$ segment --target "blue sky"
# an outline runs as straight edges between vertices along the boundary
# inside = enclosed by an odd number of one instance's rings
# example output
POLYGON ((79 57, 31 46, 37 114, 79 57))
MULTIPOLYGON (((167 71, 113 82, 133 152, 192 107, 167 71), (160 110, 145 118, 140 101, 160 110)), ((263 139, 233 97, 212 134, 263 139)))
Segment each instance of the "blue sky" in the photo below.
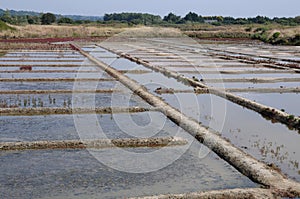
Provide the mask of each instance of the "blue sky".
POLYGON ((106 13, 119 12, 140 12, 156 14, 163 16, 167 15, 169 12, 173 12, 179 15, 183 16, 190 11, 195 12, 204 16, 211 15, 216 15, 240 17, 250 17, 260 15, 272 17, 277 16, 281 17, 284 16, 300 16, 300 0, 284 0, 286 1, 278 0, 145 0, 105 0, 107 1, 99 0, 1 0, 0 4, 0 8, 4 9, 27 10, 46 12, 51 12, 59 14, 67 14, 90 15, 102 16, 106 13))

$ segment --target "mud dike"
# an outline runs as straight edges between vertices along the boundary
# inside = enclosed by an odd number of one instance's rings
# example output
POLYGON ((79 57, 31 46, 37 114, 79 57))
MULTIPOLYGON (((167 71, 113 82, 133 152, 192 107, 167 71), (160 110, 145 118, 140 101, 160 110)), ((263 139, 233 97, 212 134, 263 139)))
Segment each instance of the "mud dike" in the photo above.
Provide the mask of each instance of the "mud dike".
MULTIPOLYGON (((1 92, 2 98, 0 102, 1 128, 0 147, 4 164, 2 171, 9 174, 0 191, 4 196, 17 198, 29 194, 26 190, 33 190, 33 197, 74 197, 74 192, 89 183, 88 189, 76 194, 89 197, 114 198, 257 198, 300 197, 300 186, 283 167, 281 172, 274 161, 267 162, 247 151, 250 147, 240 145, 206 124, 194 115, 190 115, 190 109, 180 110, 172 100, 173 95, 190 95, 200 97, 211 94, 255 111, 273 121, 281 122, 295 129, 299 129, 299 118, 283 110, 257 102, 231 93, 278 93, 291 94, 298 93, 298 87, 263 88, 265 87, 239 88, 234 87, 222 89, 209 85, 221 82, 230 83, 242 83, 269 84, 285 82, 299 82, 299 77, 288 77, 268 76, 239 78, 229 76, 224 82, 215 77, 204 78, 198 76, 201 72, 186 69, 194 67, 179 67, 191 63, 173 52, 182 51, 186 56, 195 57, 194 48, 190 49, 191 44, 177 43, 172 40, 151 39, 143 42, 108 42, 98 46, 84 47, 74 44, 70 45, 72 50, 62 51, 24 51, 8 53, 1 63, 1 92), (85 60, 82 66, 68 63, 67 59, 63 61, 66 65, 55 64, 55 70, 51 66, 45 70, 38 68, 50 66, 43 63, 43 59, 50 63, 52 59, 63 59, 69 56, 71 59, 85 60), (21 64, 33 63, 33 70, 21 72, 10 62, 18 62, 19 56, 26 54, 30 55, 21 64), (159 129, 154 126, 140 130, 140 126, 147 124, 147 115, 165 123, 159 129), (122 151, 113 152, 119 149, 125 150, 125 154, 133 151, 146 157, 141 161, 136 156, 128 158, 122 151), (50 189, 43 189, 35 176, 39 174, 50 189), (140 168, 139 164, 148 169, 137 175, 130 168, 140 168), (128 117, 139 125, 122 123, 128 117), (17 180, 22 172, 26 173, 22 184, 17 180), (163 80, 167 87, 151 85, 163 80), (161 150, 167 150, 150 157, 145 165, 148 154, 159 152, 161 150), (163 168, 155 167, 166 160, 170 161, 163 168), (55 184, 59 184, 64 191, 58 193, 55 184), (52 74, 60 74, 64 77, 48 78, 52 74), (25 172, 30 164, 36 171, 25 172), (143 83, 149 76, 152 78, 149 85, 143 83), (35 63, 31 58, 41 58, 41 63, 35 63), (108 138, 99 137, 100 130, 104 132, 108 138), (128 102, 127 107, 120 105, 123 99, 128 102), (97 104, 89 105, 89 99, 95 100, 97 104), (177 159, 171 160, 174 154, 180 155, 177 159), (28 188, 29 184, 36 184, 34 189, 28 188), (68 66, 80 69, 65 70, 68 66), (12 182, 17 188, 9 189, 12 182), (101 72, 96 78, 90 75, 101 72), (73 83, 78 84, 79 88, 74 89, 73 83), (59 169, 53 163, 62 164, 59 169), (71 76, 76 70, 78 77, 71 76), (211 150, 210 155, 205 154, 207 150, 211 150), (97 122, 93 121, 93 117, 98 118, 97 122), (14 77, 5 77, 13 73, 14 77), (187 147, 181 155, 181 149, 187 147), (34 76, 27 79, 28 74, 34 76), (90 71, 87 67, 94 67, 90 71), (173 68, 183 69, 177 71, 173 68), (82 78, 83 73, 87 74, 82 78)), ((227 70, 222 70, 221 74, 228 75, 258 74, 277 75, 279 71, 271 71, 264 68, 256 72, 246 65, 247 69, 231 70, 236 64, 228 63, 227 70)), ((280 147, 275 150, 263 146, 265 155, 271 151, 279 157, 285 147, 280 147)), ((203 68, 203 74, 219 74, 214 68, 203 68)), ((255 120, 267 124, 272 122, 257 116, 255 120)), ((209 60, 209 53, 205 52, 200 56, 209 60)), ((296 72, 284 70, 282 74, 290 75, 296 72)), ((242 135, 242 129, 231 132, 242 135)), ((288 136, 298 136, 293 131, 288 136)), ((224 64, 221 59, 215 62, 224 64)), ((188 105, 193 105, 191 100, 188 105)))

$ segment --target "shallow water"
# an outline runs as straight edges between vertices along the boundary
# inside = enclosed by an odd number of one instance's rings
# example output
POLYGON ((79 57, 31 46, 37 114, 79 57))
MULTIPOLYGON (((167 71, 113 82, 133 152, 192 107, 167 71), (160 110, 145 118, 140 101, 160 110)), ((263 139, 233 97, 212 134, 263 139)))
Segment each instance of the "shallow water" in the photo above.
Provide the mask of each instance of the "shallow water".
MULTIPOLYGON (((51 71, 55 70, 68 71, 73 70, 78 71, 82 70, 91 71, 99 71, 99 68, 97 67, 81 65, 69 67, 60 66, 56 67, 44 66, 36 65, 31 67, 33 71, 40 70, 44 70, 51 71)), ((20 71, 20 67, 0 67, 0 71, 20 71)))
POLYGON ((13 106, 16 107, 26 108, 35 107, 70 107, 70 108, 74 105, 87 108, 88 107, 117 107, 124 106, 122 107, 133 106, 144 106, 148 105, 137 96, 131 92, 124 90, 123 91, 114 93, 86 93, 54 94, 56 93, 48 94, 2 94, 0 97, 0 106, 4 108, 13 106))
POLYGON ((213 95, 209 95, 205 94, 201 95, 179 93, 175 95, 162 95, 163 99, 170 104, 175 107, 188 116, 192 117, 200 122, 205 126, 209 127, 221 133, 223 137, 230 139, 231 143, 260 160, 264 161, 267 163, 274 163, 282 169, 282 171, 290 177, 300 181, 300 176, 298 164, 300 160, 300 152, 299 148, 300 132, 288 129, 286 126, 279 123, 274 123, 264 118, 259 114, 253 111, 244 108, 240 106, 213 95))
POLYGON ((144 69, 146 68, 141 65, 139 65, 124 58, 117 58, 119 59, 113 58, 101 58, 101 62, 102 61, 105 63, 118 70, 139 70, 144 69))
MULTIPOLYGON (((256 112, 249 110, 216 96, 205 95, 185 94, 179 93, 172 95, 158 95, 172 106, 174 106, 187 115, 194 118, 204 125, 216 131, 221 133, 224 137, 229 139, 236 146, 256 157, 257 159, 265 161, 267 163, 274 163, 280 167, 284 173, 300 182, 300 172, 298 165, 300 160, 299 147, 299 132, 289 129, 284 125, 277 123, 273 123, 256 112)), ((127 75, 131 78, 144 85, 152 92, 155 88, 150 82, 159 83, 163 87, 179 89, 192 89, 186 86, 172 78, 168 78, 158 73, 153 73, 142 75, 127 75), (152 77, 160 77, 155 79, 152 77)), ((208 83, 208 85, 219 87, 232 88, 266 88, 295 87, 300 86, 298 82, 261 83, 245 83, 208 83)), ((262 67, 257 68, 249 65, 250 70, 275 70, 262 67)), ((249 67, 231 67, 226 69, 242 70, 249 67)), ((183 67, 175 67, 181 70, 187 69, 183 67)), ((185 75, 193 76, 193 74, 187 74, 185 75)), ((276 76, 277 74, 270 74, 276 76)))
POLYGON ((176 67, 172 66, 163 66, 170 70, 179 72, 182 71, 195 71, 201 73, 201 71, 238 71, 249 70, 253 71, 262 70, 275 70, 271 68, 255 67, 251 67, 243 68, 238 66, 236 67, 214 67, 216 66, 208 67, 194 67, 196 66, 188 67, 184 67, 180 66, 176 67))
POLYGON ((288 113, 296 116, 300 116, 300 108, 299 104, 300 94, 296 93, 237 93, 237 95, 241 96, 246 98, 260 103, 269 106, 276 108, 280 110, 283 110, 288 113))
POLYGON ((145 138, 155 136, 175 136, 182 131, 178 126, 169 120, 162 114, 158 112, 146 112, 142 113, 133 113, 111 114, 97 114, 63 115, 28 116, 4 116, 0 118, 0 142, 13 141, 30 141, 53 140, 88 139, 124 138, 139 137, 145 138))
MULTIPOLYGON (((171 147, 148 159, 148 154, 159 152, 160 148, 117 149, 93 150, 49 150, 0 152, 1 171, 4 175, 0 180, 0 194, 5 198, 109 198, 192 192, 235 188, 258 187, 246 177, 192 138, 183 130, 167 118, 161 113, 152 111, 140 113, 61 115, 31 116, 0 116, 0 142, 17 141, 88 139, 146 137, 179 136, 188 139, 190 145, 171 147), (145 169, 151 170, 153 165, 158 166, 167 160, 173 160, 161 168, 150 173, 136 174, 118 171, 112 168, 125 169, 135 172, 145 169), (125 151, 138 154, 145 159, 128 158, 121 153, 125 151), (94 158, 100 158, 100 162, 94 158)), ((267 120, 260 115, 216 96, 188 94, 179 94, 173 95, 157 95, 185 114, 197 120, 203 125, 221 133, 223 137, 227 138, 236 146, 260 160, 278 165, 282 171, 290 177, 300 181, 299 158, 299 132, 289 129, 284 125, 267 120)), ((149 107, 148 104, 116 82, 110 82, 44 82, 0 82, 0 90, 20 90, 75 89, 79 90, 88 89, 119 89, 127 93, 96 94, 96 100, 88 94, 72 94, 31 95, 45 101, 45 106, 52 106, 50 98, 57 98, 56 106, 60 106, 69 101, 71 96, 78 106, 86 107, 92 104, 99 106, 134 106, 149 107)), ((157 87, 164 87, 178 89, 193 89, 172 78, 168 78, 158 73, 153 72, 145 74, 125 74, 153 92, 157 87)), ((88 46, 84 49, 94 56, 118 70, 149 70, 142 66, 97 47, 88 46)), ((205 67, 215 61, 218 65, 233 64, 237 67, 210 68, 196 67, 200 70, 274 70, 250 65, 246 67, 238 62, 229 62, 219 59, 203 61, 205 67)), ((196 46, 183 45, 176 49, 166 49, 161 52, 179 52, 188 49, 186 56, 194 56, 201 55, 204 60, 209 56, 202 55, 204 48, 199 50, 196 46)), ((282 86, 295 87, 296 82, 268 84, 228 83, 224 86, 231 86, 235 88, 253 86, 267 87, 271 85, 278 87, 282 86)), ((66 74, 25 74, 12 74, 19 77, 65 77, 66 74)), ((184 62, 154 62, 178 71, 196 69, 173 66, 184 62)), ((79 69, 81 63, 77 63, 78 67, 34 67, 34 70, 70 70, 79 69)), ((129 53, 138 52, 128 47, 114 46, 118 50, 129 53)), ((61 53, 41 52, 33 55, 50 56, 61 56, 61 53)), ((15 95, 3 95, 0 99, 15 99, 15 95)), ((18 67, 1 67, 0 70, 18 70, 18 67)), ((64 56, 80 55, 78 53, 66 52, 64 56)), ((289 104, 286 109, 290 110, 295 105, 289 104)), ((280 103, 281 97, 277 96, 278 100, 275 104, 280 103)), ((24 100, 28 95, 19 95, 24 100)), ((92 64, 85 60, 84 65, 92 64)), ((87 72, 86 76, 95 77, 87 72)), ((234 77, 234 75, 225 75, 225 77, 234 77)), ((209 84, 217 87, 221 84, 209 84)), ((263 73, 262 77, 271 75, 263 73)), ((197 58, 191 61, 202 61, 197 58)), ((11 74, 3 74, 8 78, 11 74)), ((148 50, 152 48, 145 45, 148 50)), ((67 77, 75 74, 69 73, 67 77)), ((295 96, 289 98, 295 100, 295 96)))
POLYGON ((160 87, 164 88, 183 89, 190 89, 190 87, 183 84, 179 82, 173 78, 169 78, 165 76, 160 73, 154 72, 150 73, 144 74, 127 74, 125 75, 136 81, 140 84, 145 86, 148 90, 152 92, 158 88, 160 87))
POLYGON ((293 88, 298 87, 300 86, 299 82, 286 82, 268 83, 260 83, 242 82, 226 82, 224 83, 206 83, 207 85, 218 88, 256 88, 293 88))
MULTIPOLYGON (((4 73, 0 74, 0 78, 24 78, 28 79, 37 78, 54 78, 52 79, 61 78, 112 78, 106 73, 100 73, 96 71, 93 73, 84 73, 80 72, 76 73, 37 73, 4 73)), ((83 70, 82 68, 81 70, 83 70)))
MULTIPOLYGON (((137 174, 118 171, 104 165, 100 159, 109 154, 114 155, 112 160, 118 161, 122 160, 124 165, 133 164, 141 164, 137 160, 125 159, 117 155, 113 150, 105 151, 94 151, 100 160, 98 162, 87 150, 48 150, 13 152, 0 152, 0 159, 2 163, 1 171, 6 174, 0 179, 0 193, 5 198, 120 198, 136 196, 142 196, 173 193, 178 193, 231 188, 238 188, 258 187, 253 183, 215 155, 211 154, 203 158, 198 158, 199 144, 195 144, 187 152, 169 165, 159 170, 148 173, 137 174)), ((152 152, 145 149, 130 150, 134 153, 146 153, 152 152)), ((164 157, 162 153, 161 156, 151 161, 159 165, 160 159, 164 157)), ((170 155, 176 154, 176 148, 168 149, 170 155)))
POLYGON ((57 62, 51 61, 53 62, 49 61, 45 62, 39 61, 34 62, 30 61, 14 61, 9 62, 1 61, 0 59, 0 64, 13 65, 37 65, 41 64, 54 65, 62 65, 60 66, 67 65, 79 65, 85 62, 82 61, 78 62, 57 62))
POLYGON ((78 60, 82 61, 86 58, 82 56, 74 57, 67 58, 69 57, 60 56, 46 57, 40 56, 42 57, 34 56, 31 57, 29 56, 21 57, 23 56, 17 57, 9 57, 3 56, 5 57, 0 57, 0 61, 7 60, 16 61, 20 61, 22 62, 30 60, 47 60, 47 62, 50 61, 58 61, 56 60, 65 61, 69 61, 78 60))
MULTIPOLYGON (((300 77, 300 73, 283 73, 257 74, 201 74, 201 72, 197 73, 199 74, 195 74, 181 73, 185 76, 190 78, 194 76, 198 78, 199 79, 235 79, 252 78, 261 78, 259 79, 266 78, 298 78, 300 77)), ((300 87, 300 82, 299 85, 300 87)))
POLYGON ((70 82, 63 82, 65 83, 57 82, 0 82, 0 90, 73 90, 71 89, 81 90, 88 89, 86 90, 100 89, 98 90, 105 89, 112 89, 116 87, 119 87, 117 83, 113 81, 97 82, 90 82, 86 81, 88 82, 76 82, 78 83, 70 82))

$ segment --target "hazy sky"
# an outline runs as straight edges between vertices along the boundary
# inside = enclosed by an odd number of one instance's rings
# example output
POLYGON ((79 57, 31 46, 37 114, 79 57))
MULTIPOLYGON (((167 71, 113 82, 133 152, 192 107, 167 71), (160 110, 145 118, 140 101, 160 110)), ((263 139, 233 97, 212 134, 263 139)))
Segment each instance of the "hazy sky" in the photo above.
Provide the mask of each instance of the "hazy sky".
POLYGON ((173 12, 179 15, 184 16, 187 12, 192 11, 204 16, 209 15, 216 15, 240 17, 248 17, 260 15, 272 17, 277 16, 296 16, 300 15, 300 0, 105 0, 107 1, 99 0, 1 0, 0 4, 0 8, 4 9, 29 10, 43 12, 51 12, 59 14, 97 15, 102 17, 105 13, 120 12, 145 12, 164 16, 170 12, 173 12))

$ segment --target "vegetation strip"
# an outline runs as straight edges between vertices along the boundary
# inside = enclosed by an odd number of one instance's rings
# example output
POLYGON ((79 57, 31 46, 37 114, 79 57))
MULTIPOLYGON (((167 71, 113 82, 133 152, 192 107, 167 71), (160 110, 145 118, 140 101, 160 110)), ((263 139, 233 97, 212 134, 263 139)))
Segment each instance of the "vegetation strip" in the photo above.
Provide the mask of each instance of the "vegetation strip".
POLYGON ((115 81, 115 79, 109 78, 0 78, 0 82, 67 82, 84 81, 115 81))
POLYGON ((71 62, 69 63, 76 62, 82 62, 85 60, 70 60, 54 59, 50 59, 46 60, 48 59, 42 60, 31 60, 24 58, 20 59, 13 60, 11 59, 8 60, 0 59, 0 62, 71 62))
MULTIPOLYGON (((94 65, 78 64, 30 64, 31 67, 94 67, 94 65)), ((0 64, 0 67, 14 67, 29 66, 29 64, 0 64)))
POLYGON ((119 90, 111 89, 107 89, 105 90, 0 90, 0 94, 57 94, 82 93, 111 93, 122 92, 119 90))
POLYGON ((223 79, 222 78, 218 79, 201 79, 200 81, 206 82, 209 83, 222 83, 222 82, 226 83, 243 82, 260 83, 268 83, 285 82, 300 82, 300 78, 294 78, 290 77, 292 78, 237 78, 231 79, 227 78, 223 79))
MULTIPOLYGON (((233 94, 216 88, 210 87, 203 83, 198 81, 191 78, 185 77, 181 74, 177 72, 166 69, 159 66, 155 66, 149 63, 125 53, 117 53, 121 56, 139 64, 141 64, 148 68, 152 69, 163 74, 168 77, 171 77, 186 84, 195 88, 202 88, 209 89, 209 93, 214 94, 225 99, 242 106, 255 111, 261 114, 266 117, 274 119, 290 127, 300 130, 300 118, 289 114, 275 108, 264 105, 233 94)), ((113 50, 106 48, 109 51, 114 52, 113 50)))
POLYGON ((189 65, 164 65, 164 67, 171 68, 193 68, 201 70, 203 68, 221 69, 226 68, 247 68, 248 70, 252 68, 263 68, 263 66, 258 64, 245 64, 241 65, 235 64, 224 64, 206 63, 202 63, 202 65, 198 65, 196 64, 194 65, 192 61, 190 61, 189 65))
POLYGON ((228 59, 240 61, 241 63, 258 64, 263 64, 263 66, 272 68, 283 69, 300 69, 300 68, 299 64, 294 64, 288 63, 290 64, 277 63, 273 61, 267 60, 256 60, 256 59, 244 56, 240 56, 226 55, 214 53, 211 53, 212 56, 216 56, 223 59, 228 59))
POLYGON ((74 73, 78 74, 85 73, 94 73, 98 71, 92 70, 85 70, 87 71, 79 70, 30 70, 32 71, 28 70, 9 70, 5 71, 0 71, 2 73, 74 73))
POLYGON ((84 58, 81 56, 76 56, 60 55, 50 55, 48 56, 44 55, 40 56, 36 55, 22 55, 24 54, 16 55, 11 55, 7 54, 9 55, 5 55, 5 58, 16 58, 20 59, 23 58, 21 59, 30 58, 43 58, 48 59, 46 58, 51 59, 51 58, 54 59, 63 59, 78 58, 84 58))
POLYGON ((189 74, 292 74, 297 72, 298 71, 290 70, 243 70, 233 71, 227 70, 229 71, 222 70, 218 70, 218 68, 216 68, 216 70, 207 71, 201 70, 196 69, 195 71, 180 71, 180 73, 189 74))
MULTIPOLYGON (((30 70, 32 71, 26 70, 8 70, 4 71, 0 71, 2 73, 74 73, 78 74, 85 73, 94 73, 98 71, 99 70, 30 70)), ((133 74, 143 74, 150 73, 153 71, 143 70, 119 70, 119 72, 133 74)))
POLYGON ((0 108, 0 116, 19 116, 38 115, 42 115, 69 114, 67 115, 74 114, 105 114, 130 113, 134 113, 151 111, 155 111, 157 110, 152 108, 134 107, 111 107, 81 108, 64 108, 60 107, 52 108, 48 107, 44 107, 42 108, 0 108))
MULTIPOLYGON (((67 53, 71 55, 73 55, 74 51, 68 48, 69 49, 52 49, 48 50, 44 49, 36 49, 38 50, 33 49, 29 50, 30 49, 22 49, 24 48, 21 49, 17 52, 11 52, 9 53, 13 55, 18 54, 33 54, 31 53, 40 54, 38 55, 44 54, 48 55, 50 53, 54 53, 52 54, 56 53, 58 54, 63 53, 67 53)), ((7 40, 7 42, 11 43, 11 40, 7 40)), ((18 41, 17 43, 19 43, 18 41)), ((30 41, 29 43, 31 43, 30 41)), ((28 45, 27 43, 26 45, 28 45)), ((69 46, 68 44, 67 46, 69 46)))
POLYGON ((264 198, 275 198, 274 194, 269 190, 268 189, 256 188, 249 188, 247 189, 235 189, 221 190, 202 192, 198 192, 179 194, 172 194, 162 195, 152 196, 138 197, 128 198, 131 199, 171 199, 169 198, 176 199, 222 199, 226 198, 243 199, 250 199, 257 198, 255 199, 264 198))
POLYGON ((119 147, 123 148, 140 147, 157 147, 176 146, 185 145, 189 142, 183 138, 177 137, 159 137, 157 138, 135 138, 113 139, 108 139, 86 140, 79 140, 45 141, 20 142, 0 142, 0 151, 7 150, 34 150, 55 149, 78 149, 93 148, 98 149, 119 147))
POLYGON ((117 70, 122 73, 137 74, 143 74, 150 73, 153 71, 143 70, 117 70))
POLYGON ((272 60, 283 61, 295 63, 300 63, 300 60, 296 60, 285 58, 272 57, 268 56, 259 55, 253 54, 249 54, 245 53, 237 52, 226 50, 221 50, 212 48, 208 48, 208 49, 213 51, 224 52, 233 54, 237 54, 246 56, 262 58, 267 59, 266 62, 267 60, 270 61, 272 60))
POLYGON ((259 161, 237 148, 217 134, 210 131, 199 124, 199 122, 185 115, 146 90, 145 88, 108 65, 100 61, 82 50, 77 46, 73 44, 78 51, 100 67, 113 77, 122 83, 147 102, 155 107, 164 114, 171 120, 195 137, 197 140, 205 145, 238 170, 245 175, 256 182, 271 188, 272 189, 280 190, 284 195, 288 195, 291 192, 300 197, 300 183, 285 178, 282 174, 259 161))

